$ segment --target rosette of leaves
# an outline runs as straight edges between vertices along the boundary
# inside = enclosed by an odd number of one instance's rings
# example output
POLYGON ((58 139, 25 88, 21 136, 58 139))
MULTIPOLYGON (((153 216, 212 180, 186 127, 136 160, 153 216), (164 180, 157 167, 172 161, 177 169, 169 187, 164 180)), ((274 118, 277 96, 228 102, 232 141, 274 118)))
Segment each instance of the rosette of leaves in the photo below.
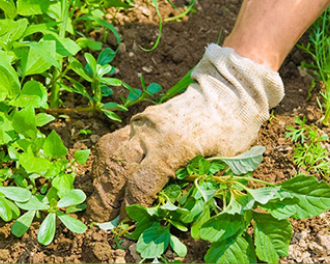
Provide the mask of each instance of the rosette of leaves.
POLYGON ((26 213, 16 220, 11 229, 12 233, 16 236, 19 237, 23 236, 29 228, 35 216, 40 215, 40 211, 46 211, 47 213, 39 228, 37 237, 39 244, 48 245, 53 241, 56 230, 56 217, 71 231, 77 233, 84 233, 87 228, 83 223, 67 214, 69 213, 73 213, 85 208, 80 205, 86 200, 86 196, 82 190, 74 189, 65 193, 62 198, 58 200, 58 197, 54 191, 48 193, 41 201, 42 196, 39 195, 31 197, 27 202, 22 203, 16 202, 17 206, 22 209, 27 211, 26 213))

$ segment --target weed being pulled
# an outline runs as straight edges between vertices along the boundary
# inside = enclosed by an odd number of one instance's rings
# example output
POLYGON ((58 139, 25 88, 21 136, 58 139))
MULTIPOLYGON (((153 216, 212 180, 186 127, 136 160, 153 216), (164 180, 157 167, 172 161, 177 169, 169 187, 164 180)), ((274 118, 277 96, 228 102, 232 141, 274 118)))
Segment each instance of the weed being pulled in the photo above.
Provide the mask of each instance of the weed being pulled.
POLYGON ((116 230, 114 224, 110 227, 118 236, 123 234, 128 238, 137 241, 136 249, 144 261, 149 259, 155 262, 163 261, 168 262, 164 255, 165 251, 170 248, 180 257, 185 257, 188 251, 186 246, 176 234, 188 232, 194 240, 204 240, 210 243, 209 248, 204 258, 206 263, 256 263, 260 261, 271 263, 277 263, 281 257, 287 256, 293 231, 288 218, 303 219, 315 216, 330 209, 330 185, 323 181, 319 182, 315 177, 301 174, 281 183, 276 184, 260 180, 253 177, 253 172, 261 162, 265 148, 261 146, 255 146, 247 152, 231 158, 218 157, 206 159, 200 155, 191 160, 187 167, 177 171, 177 180, 170 182, 159 194, 158 199, 153 207, 147 208, 140 205, 131 205, 126 208, 127 213, 133 222, 129 225, 129 219, 125 220, 124 227, 120 223, 116 230), (255 182, 264 186, 257 189, 249 188, 249 182, 255 182), (323 202, 319 203, 320 198, 323 202))

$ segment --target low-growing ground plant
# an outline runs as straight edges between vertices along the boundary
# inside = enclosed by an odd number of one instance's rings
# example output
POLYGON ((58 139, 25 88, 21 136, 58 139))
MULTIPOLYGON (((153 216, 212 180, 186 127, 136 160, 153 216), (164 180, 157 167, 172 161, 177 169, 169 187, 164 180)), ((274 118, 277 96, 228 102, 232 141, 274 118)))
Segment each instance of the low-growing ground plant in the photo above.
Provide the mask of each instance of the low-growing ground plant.
POLYGON ((310 28, 309 41, 306 45, 299 45, 297 46, 312 57, 312 63, 302 62, 301 64, 303 68, 311 69, 315 79, 312 83, 310 90, 309 89, 308 100, 311 96, 311 92, 315 86, 316 82, 321 82, 322 87, 319 93, 321 94, 322 101, 318 100, 319 106, 324 111, 323 124, 327 126, 329 125, 330 117, 330 30, 328 26, 330 21, 330 9, 328 8, 324 13, 310 28))
MULTIPOLYGON (((38 234, 38 241, 46 246, 53 241, 57 217, 70 231, 81 233, 87 230, 85 224, 68 215, 85 209, 85 194, 80 190, 74 189, 75 170, 76 164, 84 164, 88 159, 90 150, 77 150, 72 161, 67 158, 68 151, 58 134, 53 130, 48 136, 40 129, 58 118, 72 113, 94 111, 102 112, 112 120, 121 121, 115 111, 127 111, 129 107, 143 100, 149 100, 154 104, 173 96, 187 86, 185 81, 174 87, 175 91, 161 97, 155 95, 163 89, 159 84, 153 83, 147 85, 141 75, 141 89, 134 88, 113 76, 116 70, 111 64, 122 40, 113 25, 103 18, 109 7, 120 9, 133 8, 134 0, 44 0, 40 1, 22 0, 0 0, 0 157, 0 218, 7 222, 16 220, 12 227, 12 233, 19 238, 27 231, 35 217, 43 219, 38 234), (88 104, 72 109, 67 109, 62 99, 62 93, 75 93, 87 98, 88 104), (120 85, 129 90, 128 97, 121 97, 121 104, 110 99, 114 89, 120 85), (110 47, 105 44, 108 34, 114 34, 118 47, 110 47), (102 33, 101 40, 89 36, 102 33)), ((161 31, 162 22, 156 1, 152 1, 159 16, 159 30, 161 31)), ((81 130, 80 133, 87 135, 93 132, 88 130, 81 130)), ((160 35, 151 50, 157 47, 160 35)), ((189 11, 193 9, 191 3, 189 11)))
MULTIPOLYGON (((159 194, 158 199, 153 207, 147 208, 140 205, 131 205, 126 208, 127 213, 134 223, 129 226, 127 218, 118 228, 119 235, 125 234, 127 238, 137 241, 136 249, 144 260, 150 259, 156 262, 161 260, 167 262, 163 255, 170 246, 179 257, 184 257, 187 253, 187 248, 177 236, 178 232, 188 232, 196 240, 204 240, 209 242, 209 248, 204 259, 208 263, 256 263, 260 261, 271 263, 277 263, 280 258, 287 255, 293 231, 288 218, 304 219, 318 215, 330 208, 330 186, 325 182, 319 182, 315 177, 301 174, 281 183, 276 184, 253 178, 253 172, 261 162, 265 148, 261 146, 256 146, 247 152, 232 158, 215 157, 207 159, 201 156, 196 157, 190 161, 187 167, 177 171, 177 180, 170 182, 159 194), (256 189, 250 187, 251 181, 263 186, 256 189)), ((114 229, 114 224, 107 223, 103 228, 114 229)))
POLYGON ((296 127, 292 126, 287 127, 286 138, 290 138, 295 144, 295 148, 293 150, 293 155, 294 161, 301 172, 314 173, 312 174, 318 173, 324 177, 327 181, 329 179, 330 171, 330 166, 329 151, 326 145, 329 141, 329 136, 321 130, 316 126, 312 126, 306 125, 306 119, 304 115, 301 120, 299 117, 293 119, 296 121, 296 127))

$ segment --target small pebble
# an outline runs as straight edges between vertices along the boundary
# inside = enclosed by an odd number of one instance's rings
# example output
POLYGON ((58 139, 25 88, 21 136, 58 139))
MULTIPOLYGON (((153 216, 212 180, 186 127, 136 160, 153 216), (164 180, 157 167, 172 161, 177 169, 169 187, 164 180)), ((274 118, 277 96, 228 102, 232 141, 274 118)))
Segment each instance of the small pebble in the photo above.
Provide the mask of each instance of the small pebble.
POLYGON ((148 73, 151 73, 153 70, 152 66, 145 66, 141 68, 143 69, 142 70, 148 73))
POLYGON ((98 135, 91 135, 90 138, 93 144, 94 143, 95 143, 99 140, 100 136, 98 135))

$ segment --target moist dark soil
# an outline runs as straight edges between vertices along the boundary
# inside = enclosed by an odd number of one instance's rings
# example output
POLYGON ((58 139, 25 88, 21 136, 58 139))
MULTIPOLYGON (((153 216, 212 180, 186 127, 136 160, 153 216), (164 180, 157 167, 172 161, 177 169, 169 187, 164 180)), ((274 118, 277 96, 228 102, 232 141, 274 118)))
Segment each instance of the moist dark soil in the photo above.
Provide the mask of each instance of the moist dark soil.
MULTIPOLYGON (((195 5, 196 12, 184 17, 181 21, 164 23, 161 41, 156 50, 149 52, 142 51, 140 47, 150 48, 156 40, 158 32, 158 19, 154 7, 145 1, 136 1, 135 9, 122 11, 113 16, 113 9, 106 17, 115 24, 122 38, 122 43, 119 48, 119 52, 113 63, 117 69, 116 77, 135 87, 141 87, 139 77, 143 75, 147 84, 154 82, 161 84, 165 92, 188 72, 201 58, 208 43, 216 42, 222 29, 220 45, 232 29, 241 4, 241 0, 202 0, 195 5)), ((0 263, 114 263, 137 262, 141 260, 135 249, 136 244, 124 238, 120 246, 125 250, 116 248, 112 231, 104 231, 92 225, 85 234, 74 234, 59 223, 53 243, 47 247, 39 244, 36 236, 40 223, 34 222, 28 232, 19 239, 10 234, 11 223, 0 222, 0 263)), ((321 113, 316 103, 317 89, 315 89, 313 98, 307 102, 306 97, 312 78, 310 74, 300 70, 300 61, 309 59, 296 48, 294 48, 280 70, 286 89, 286 96, 277 108, 273 110, 271 120, 262 126, 257 144, 263 145, 267 148, 262 165, 255 172, 254 177, 273 182, 281 182, 295 175, 296 171, 292 156, 293 145, 285 136, 286 126, 295 124, 292 117, 306 114, 309 124, 320 125, 321 113)), ((94 113, 86 114, 76 114, 52 124, 47 129, 55 129, 62 137, 72 156, 76 149, 93 148, 100 137, 126 125, 133 115, 144 110, 150 103, 144 102, 119 115, 124 119, 121 123, 110 121, 103 116, 94 113), (92 134, 83 136, 79 134, 80 129, 90 129, 92 134)), ((301 221, 291 221, 295 232, 291 243, 288 257, 281 259, 281 262, 300 263, 330 263, 330 250, 329 213, 327 212, 314 218, 301 221)), ((208 246, 206 241, 195 241, 186 234, 181 234, 180 239, 188 246, 188 255, 184 258, 179 258, 170 250, 165 253, 168 260, 179 260, 190 263, 201 263, 208 246)), ((93 160, 92 155, 86 165, 78 167, 76 186, 83 189, 89 196, 92 192, 91 165, 93 160)), ((161 1, 159 7, 163 18, 174 16, 179 13, 165 1, 161 1)), ((63 98, 68 107, 78 106, 82 103, 71 94, 63 98)), ((118 102, 121 95, 128 95, 126 90, 118 88, 113 96, 118 102)), ((115 48, 117 44, 115 38, 110 35, 107 40, 107 45, 115 48)), ((82 213, 75 216, 90 224, 87 217, 82 213)), ((96 31, 92 37, 96 39, 103 37, 96 31)), ((180 6, 188 4, 181 0, 175 3, 180 6)), ((329 134, 329 129, 322 128, 329 134)))

